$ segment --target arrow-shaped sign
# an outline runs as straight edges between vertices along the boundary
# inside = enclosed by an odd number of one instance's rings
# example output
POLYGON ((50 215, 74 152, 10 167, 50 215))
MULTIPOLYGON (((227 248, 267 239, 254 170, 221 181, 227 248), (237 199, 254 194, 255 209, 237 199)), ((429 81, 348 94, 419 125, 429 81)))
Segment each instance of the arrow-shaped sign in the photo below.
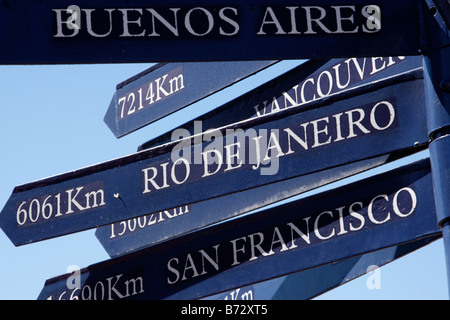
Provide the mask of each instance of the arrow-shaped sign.
POLYGON ((106 113, 104 120, 116 137, 121 137, 187 106, 255 73, 276 63, 276 61, 256 61, 234 62, 224 62, 182 63, 157 64, 131 80, 119 84, 106 113))

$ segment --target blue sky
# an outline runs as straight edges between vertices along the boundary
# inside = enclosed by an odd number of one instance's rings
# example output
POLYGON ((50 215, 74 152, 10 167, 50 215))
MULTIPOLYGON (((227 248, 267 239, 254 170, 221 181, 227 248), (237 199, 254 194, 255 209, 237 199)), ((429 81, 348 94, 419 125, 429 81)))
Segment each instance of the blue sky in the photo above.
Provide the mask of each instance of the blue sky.
MULTIPOLYGON (((1 115, 0 122, 0 210, 4 206, 15 186, 134 153, 139 145, 171 128, 175 128, 184 122, 220 105, 299 63, 298 61, 289 61, 281 64, 207 99, 153 124, 117 140, 104 123, 103 118, 118 83, 148 68, 152 64, 28 66, 0 66, 1 115)), ((95 229, 15 248, 4 233, 0 231, 0 299, 36 299, 46 279, 65 273, 70 265, 84 267, 110 258, 94 236, 95 229)), ((381 268, 381 289, 368 289, 366 275, 323 295, 317 299, 448 299, 448 293, 444 253, 442 239, 430 245, 381 268)))

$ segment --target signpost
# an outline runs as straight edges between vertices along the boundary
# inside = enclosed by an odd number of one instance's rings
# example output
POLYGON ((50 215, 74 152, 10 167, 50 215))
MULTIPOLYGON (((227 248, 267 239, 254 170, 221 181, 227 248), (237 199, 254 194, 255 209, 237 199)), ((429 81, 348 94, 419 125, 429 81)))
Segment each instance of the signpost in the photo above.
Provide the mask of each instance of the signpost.
POLYGON ((418 79, 389 85, 382 90, 365 92, 360 88, 348 92, 345 100, 323 100, 312 105, 310 110, 289 109, 263 118, 252 119, 241 123, 174 142, 129 156, 17 187, 1 213, 0 226, 16 246, 100 226, 245 190, 345 164, 428 143, 428 139, 424 123, 423 104, 423 81, 418 79), (398 92, 409 92, 404 97, 398 92))
POLYGON ((226 291, 365 253, 441 233, 436 220, 431 174, 428 158, 406 166, 330 191, 250 215, 190 234, 141 251, 90 266, 80 272, 78 288, 69 289, 70 273, 47 281, 38 299, 67 299, 76 297, 81 300, 96 299, 194 299, 208 296, 220 290, 226 291))
POLYGON ((119 85, 112 99, 105 116, 104 120, 116 137, 121 137, 187 106, 255 73, 278 62, 276 61, 251 61, 237 62, 229 61, 227 62, 181 63, 158 64, 147 70, 142 74, 119 85))
MULTIPOLYGON (((383 163, 389 154, 429 145, 430 157, 407 166, 321 194, 231 220, 203 229, 206 220, 199 219, 172 234, 156 233, 153 242, 175 237, 154 246, 87 267, 80 273, 80 287, 69 287, 70 274, 47 280, 39 299, 196 299, 243 287, 394 246, 443 236, 450 280, 450 79, 450 2, 443 0, 356 0, 344 4, 336 0, 297 1, 274 4, 267 0, 194 2, 187 4, 179 0, 143 1, 114 0, 105 5, 86 0, 55 0, 33 1, 3 1, 0 8, 0 64, 54 64, 199 61, 255 61, 241 74, 232 73, 221 83, 208 82, 214 91, 248 74, 273 62, 281 59, 354 57, 317 66, 313 61, 304 68, 316 68, 318 76, 299 80, 289 76, 279 78, 283 87, 257 97, 256 90, 202 118, 202 124, 222 128, 206 132, 192 123, 172 133, 171 142, 163 136, 142 146, 136 154, 16 187, 0 215, 0 226, 16 246, 113 223, 112 228, 121 227, 123 237, 134 221, 138 224, 144 219, 158 224, 166 217, 191 220, 191 209, 232 200, 249 207, 231 207, 206 221, 209 225, 301 192, 296 183, 305 183, 306 189, 335 180, 343 168, 343 176, 383 163), (372 70, 379 70, 377 57, 390 57, 383 68, 399 69, 404 56, 424 55, 425 65, 380 82, 366 83, 365 57, 372 57, 372 70), (248 109, 234 118, 223 117, 241 103, 248 109), (349 83, 338 82, 339 65, 347 67, 349 83), (359 75, 359 87, 348 89, 353 75, 359 75), (328 80, 328 90, 324 92, 322 80, 328 80), (281 95, 286 106, 282 109, 278 100, 281 95), (276 188, 278 194, 270 200, 270 195, 276 188), (304 89, 315 83, 310 92, 304 89)), ((154 79, 143 78, 119 87, 105 118, 116 136, 122 136, 208 95, 208 90, 184 99, 184 63, 172 70, 154 69, 154 79), (173 105, 168 99, 182 99, 173 105)), ((141 248, 143 244, 135 241, 132 248, 121 245, 112 251, 114 255, 141 248)), ((382 75, 370 72, 373 80, 382 75)), ((115 238, 117 230, 109 229, 115 238)))
POLYGON ((0 8, 0 64, 110 63, 137 62, 211 61, 352 57, 403 55, 419 55, 421 50, 418 1, 404 0, 356 0, 344 4, 336 0, 297 1, 294 6, 291 2, 276 2, 265 0, 251 0, 244 2, 236 0, 210 0, 206 6, 204 2, 185 3, 179 0, 155 1, 136 0, 131 3, 125 0, 110 1, 106 4, 100 4, 91 0, 51 0, 40 1, 18 0, 5 2, 0 8))

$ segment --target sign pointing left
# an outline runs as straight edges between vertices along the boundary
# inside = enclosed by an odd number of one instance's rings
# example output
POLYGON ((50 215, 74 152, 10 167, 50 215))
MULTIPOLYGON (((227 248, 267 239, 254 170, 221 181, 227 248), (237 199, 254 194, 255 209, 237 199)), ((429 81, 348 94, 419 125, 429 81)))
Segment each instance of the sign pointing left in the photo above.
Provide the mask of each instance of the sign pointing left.
POLYGON ((365 92, 363 87, 355 89, 349 98, 327 104, 323 100, 311 105, 311 110, 288 109, 265 117, 253 119, 173 142, 128 156, 21 186, 16 187, 1 213, 0 226, 16 246, 84 230, 124 220, 261 186, 337 166, 378 156, 428 143, 423 104, 423 80, 393 82, 382 90, 365 92))
POLYGON ((255 73, 276 63, 278 61, 250 61, 240 62, 228 61, 222 62, 180 63, 158 64, 145 71, 141 76, 137 75, 134 79, 123 84, 119 84, 105 115, 104 121, 117 138, 121 137, 187 106, 255 73))

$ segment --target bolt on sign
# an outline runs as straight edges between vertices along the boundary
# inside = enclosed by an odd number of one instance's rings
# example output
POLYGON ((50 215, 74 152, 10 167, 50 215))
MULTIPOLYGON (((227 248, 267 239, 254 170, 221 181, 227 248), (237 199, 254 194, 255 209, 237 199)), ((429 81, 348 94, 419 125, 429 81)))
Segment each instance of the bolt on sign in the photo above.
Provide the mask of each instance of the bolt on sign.
POLYGON ((115 257, 150 246, 187 233, 239 215, 274 203, 327 184, 381 165, 389 162, 390 154, 368 159, 296 177, 216 198, 165 210, 118 222, 105 226, 97 228, 95 235, 110 257, 115 257))

